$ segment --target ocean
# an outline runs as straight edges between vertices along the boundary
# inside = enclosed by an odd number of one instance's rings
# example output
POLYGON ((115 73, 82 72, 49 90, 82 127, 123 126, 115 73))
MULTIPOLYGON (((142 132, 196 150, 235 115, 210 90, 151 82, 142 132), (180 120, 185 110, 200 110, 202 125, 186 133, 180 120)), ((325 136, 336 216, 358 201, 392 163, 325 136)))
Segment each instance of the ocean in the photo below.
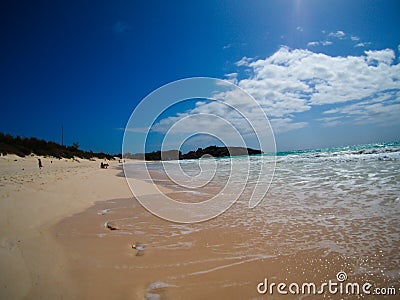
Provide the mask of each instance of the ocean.
MULTIPOLYGON (((296 257, 300 253, 314 253, 318 257, 330 257, 327 262, 320 262, 318 266, 323 269, 334 263, 332 257, 340 257, 336 267, 347 270, 354 276, 379 276, 378 282, 399 283, 400 276, 400 142, 394 142, 311 150, 280 152, 274 156, 266 154, 257 156, 159 162, 149 162, 145 164, 150 173, 153 182, 171 189, 173 199, 187 203, 195 203, 205 201, 219 193, 236 200, 224 213, 210 220, 193 224, 176 224, 164 225, 156 230, 152 240, 158 245, 168 245, 172 236, 196 233, 205 236, 221 230, 233 235, 228 241, 237 240, 232 247, 225 248, 219 243, 208 245, 210 251, 221 252, 220 262, 229 267, 226 258, 230 261, 235 258, 247 263, 259 260, 283 257, 296 257), (257 196, 263 196, 254 208, 249 208, 249 198, 253 197, 255 186, 261 181, 266 193, 262 191, 257 196), (229 180, 230 189, 225 188, 229 180), (236 188, 240 185, 240 194, 236 188)), ((139 170, 136 164, 125 164, 127 176, 142 178, 144 170, 139 170)), ((181 247, 193 247, 189 238, 181 247)), ((199 275, 216 270, 212 269, 200 271, 199 275)), ((172 276, 170 282, 177 281, 172 276)), ((145 227, 137 230, 147 231, 145 227)))

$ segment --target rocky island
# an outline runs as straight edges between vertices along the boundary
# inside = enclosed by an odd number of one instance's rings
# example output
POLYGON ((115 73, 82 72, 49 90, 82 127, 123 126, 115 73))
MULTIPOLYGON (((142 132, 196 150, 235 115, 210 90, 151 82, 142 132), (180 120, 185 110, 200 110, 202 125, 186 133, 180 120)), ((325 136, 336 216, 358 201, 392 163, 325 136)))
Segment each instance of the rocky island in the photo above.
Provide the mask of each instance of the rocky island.
POLYGON ((193 159, 197 159, 201 158, 205 156, 220 157, 236 156, 249 155, 258 155, 263 153, 263 151, 249 148, 241 147, 227 147, 213 146, 209 146, 205 148, 199 148, 195 151, 190 151, 184 155, 180 150, 157 151, 146 153, 138 153, 134 154, 126 153, 124 154, 124 158, 130 158, 135 159, 155 161, 160 160, 176 160, 193 159))

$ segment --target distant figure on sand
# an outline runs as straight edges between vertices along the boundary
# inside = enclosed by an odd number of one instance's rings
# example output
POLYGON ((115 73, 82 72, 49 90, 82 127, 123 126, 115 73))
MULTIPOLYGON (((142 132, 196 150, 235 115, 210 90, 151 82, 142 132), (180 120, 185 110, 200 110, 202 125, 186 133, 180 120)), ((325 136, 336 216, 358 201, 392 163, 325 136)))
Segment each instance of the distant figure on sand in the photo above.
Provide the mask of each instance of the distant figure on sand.
POLYGON ((104 163, 102 161, 100 167, 103 169, 107 169, 109 165, 108 163, 104 163))
POLYGON ((43 168, 42 162, 40 158, 38 158, 38 163, 39 169, 43 168))

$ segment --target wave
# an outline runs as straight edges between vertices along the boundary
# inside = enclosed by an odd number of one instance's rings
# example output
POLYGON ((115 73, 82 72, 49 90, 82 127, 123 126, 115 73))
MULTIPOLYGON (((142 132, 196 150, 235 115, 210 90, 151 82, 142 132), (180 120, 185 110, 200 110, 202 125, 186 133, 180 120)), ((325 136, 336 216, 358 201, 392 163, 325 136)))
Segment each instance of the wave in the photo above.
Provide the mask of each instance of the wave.
POLYGON ((300 162, 306 160, 314 159, 321 160, 327 159, 332 160, 342 160, 346 161, 350 160, 359 159, 368 160, 366 159, 379 160, 400 160, 400 142, 391 142, 389 143, 378 143, 359 145, 335 147, 329 148, 306 150, 301 150, 282 152, 277 152, 276 155, 278 162, 287 161, 296 161, 300 162))

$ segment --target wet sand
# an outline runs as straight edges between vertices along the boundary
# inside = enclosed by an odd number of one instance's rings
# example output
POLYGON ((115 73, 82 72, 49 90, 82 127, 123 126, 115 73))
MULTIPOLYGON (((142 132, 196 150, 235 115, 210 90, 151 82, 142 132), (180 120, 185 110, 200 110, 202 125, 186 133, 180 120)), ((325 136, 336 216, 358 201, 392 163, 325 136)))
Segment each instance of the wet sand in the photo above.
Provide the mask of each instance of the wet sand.
MULTIPOLYGON (((165 221, 148 213, 135 199, 118 199, 97 203, 85 211, 64 220, 53 229, 58 242, 65 247, 72 276, 76 279, 76 288, 85 299, 272 299, 320 299, 324 297, 330 299, 359 299, 358 296, 335 295, 329 294, 327 290, 323 295, 279 295, 276 289, 263 295, 257 292, 257 285, 266 278, 271 282, 299 283, 314 282, 318 287, 322 282, 337 281, 336 276, 338 272, 345 271, 349 278, 347 282, 369 282, 375 286, 391 286, 398 283, 378 274, 372 274, 366 269, 360 271, 362 266, 367 267, 368 263, 357 257, 349 257, 328 249, 315 248, 310 244, 307 250, 282 251, 259 234, 263 230, 268 230, 271 238, 289 238, 290 232, 282 233, 282 227, 275 225, 266 227, 264 223, 250 229, 244 225, 231 226, 236 222, 229 219, 235 217, 229 211, 219 218, 198 224, 177 224, 165 221), (137 256, 137 251, 131 247, 139 242, 146 248, 137 256), (119 230, 110 230, 106 225, 108 221, 119 230)), ((378 261, 382 258, 378 252, 374 260, 378 261)), ((380 298, 376 296, 364 296, 368 299, 380 298)))

